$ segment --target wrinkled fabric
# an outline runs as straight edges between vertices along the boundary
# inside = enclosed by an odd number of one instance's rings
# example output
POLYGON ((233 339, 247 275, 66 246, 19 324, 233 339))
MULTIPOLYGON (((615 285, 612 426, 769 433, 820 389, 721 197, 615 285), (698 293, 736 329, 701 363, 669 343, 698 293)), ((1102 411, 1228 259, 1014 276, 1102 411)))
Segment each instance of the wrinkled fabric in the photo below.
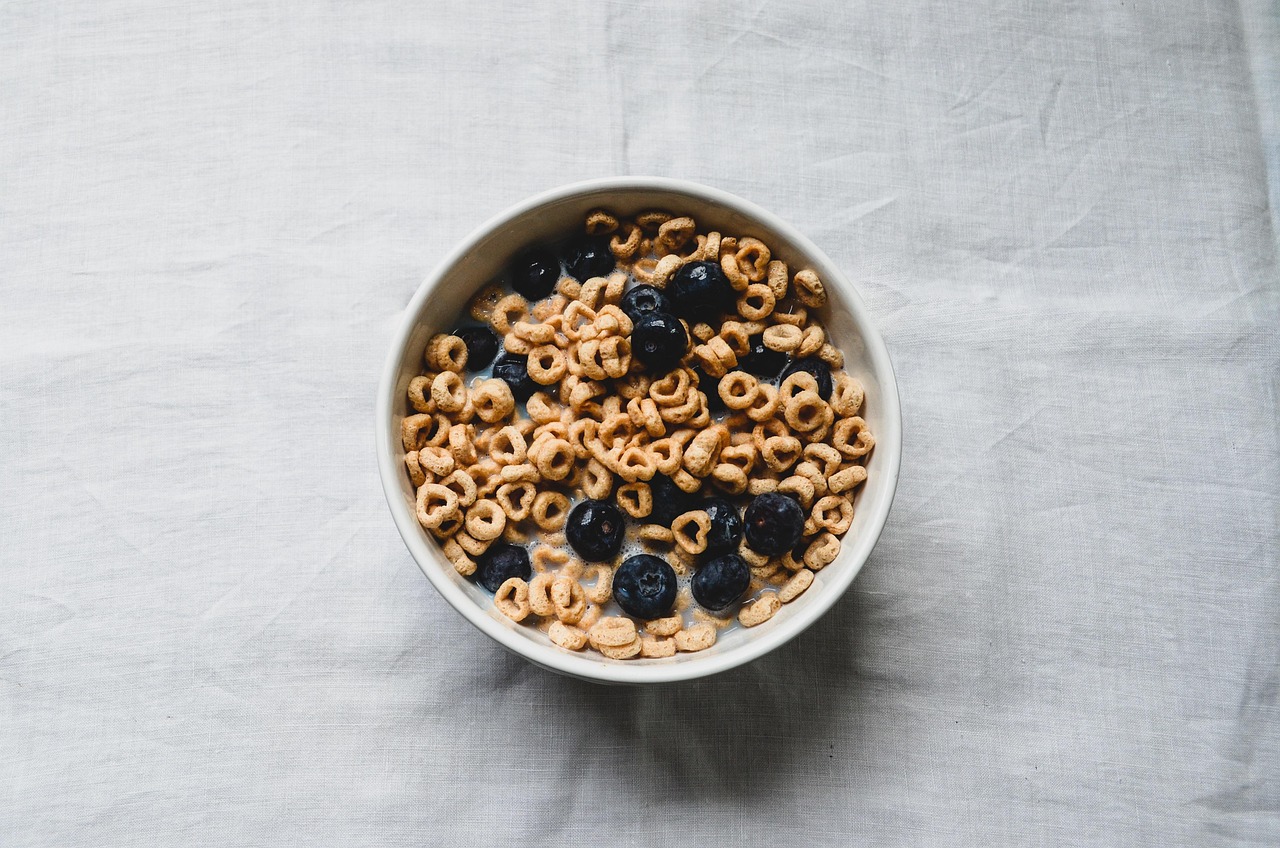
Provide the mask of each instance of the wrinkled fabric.
POLYGON ((0 844, 19 846, 596 844, 877 845, 1274 845, 1280 843, 1280 579, 1280 305, 1267 162, 1275 159, 1275 11, 1226 1, 1100 2, 641 4, 163 3, 75 0, 0 4, 0 516, 0 844), (391 523, 375 468, 373 399, 391 335, 416 284, 473 226, 531 193, 581 178, 625 173, 686 177, 743 195, 798 225, 851 274, 884 334, 899 374, 906 442, 897 501, 874 555, 845 598, 805 635, 750 666, 693 685, 615 690, 553 676, 501 651, 445 604, 415 567, 391 523))

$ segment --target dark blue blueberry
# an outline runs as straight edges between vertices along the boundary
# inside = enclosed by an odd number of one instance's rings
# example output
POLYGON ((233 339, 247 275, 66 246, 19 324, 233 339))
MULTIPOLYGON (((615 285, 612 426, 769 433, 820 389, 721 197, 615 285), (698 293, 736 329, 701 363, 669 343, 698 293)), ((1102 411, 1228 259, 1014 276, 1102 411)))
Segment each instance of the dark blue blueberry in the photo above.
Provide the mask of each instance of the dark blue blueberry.
POLYGON ((455 330, 452 334, 462 339, 467 347, 467 356, 466 371, 478 371, 483 369, 491 363, 496 355, 499 348, 499 340, 497 336, 490 328, 482 326, 470 326, 455 330))
POLYGON ((532 248, 517 255, 510 265, 510 273, 514 290, 529 300, 539 300, 549 295, 553 290, 560 276, 561 264, 550 251, 544 248, 532 248))
POLYGON ((715 324, 722 313, 733 311, 735 303, 735 294, 728 280, 717 263, 708 261, 686 263, 674 275, 667 290, 673 301, 675 314, 692 322, 697 321, 715 324))
POLYGON ((815 357, 807 357, 807 358, 792 360, 782 371, 779 382, 785 381, 787 377, 798 371, 806 371, 813 375, 818 385, 818 393, 823 400, 829 400, 833 389, 833 385, 830 368, 826 363, 815 357))
POLYGON ((749 586, 751 574, 748 565, 738 554, 730 553, 711 560, 700 566, 691 581, 691 589, 694 598, 701 607, 715 612, 724 609, 740 599, 749 586))
POLYGON ((653 504, 651 514, 646 518, 647 522, 669 527, 674 520, 682 514, 699 508, 700 500, 698 495, 684 492, 670 478, 656 473, 650 482, 650 487, 653 504))
POLYGON ((585 500, 574 508, 568 518, 565 530, 568 543, 585 560, 598 562, 610 559, 618 553, 622 544, 625 527, 624 516, 615 504, 602 500, 585 500))
POLYGON ((614 575, 612 587, 614 597, 623 611, 637 618, 650 620, 670 615, 677 593, 677 578, 671 566, 661 558, 648 554, 640 554, 628 558, 619 567, 614 575))
POLYGON ((634 322, 631 338, 632 353, 652 374, 665 374, 677 365, 686 353, 688 342, 688 335, 683 324, 672 314, 661 312, 652 312, 642 316, 634 322))
POLYGON ((640 285, 632 288, 624 296, 621 302, 621 309, 633 322, 639 319, 644 314, 657 312, 664 313, 670 313, 672 308, 671 300, 666 294, 656 287, 649 285, 640 285))
POLYGON ((725 498, 711 498, 703 503, 702 508, 709 515, 711 526, 707 539, 706 552, 712 554, 735 551, 743 534, 743 524, 737 507, 725 498))
POLYGON ((590 278, 606 275, 615 268, 616 260, 609 247, 609 237, 597 236, 583 236, 570 241, 565 247, 564 256, 569 275, 580 281, 584 281, 590 278))
POLYGON ((746 543, 753 551, 768 556, 780 556, 795 547, 802 537, 805 515, 804 511, 796 500, 786 495, 774 492, 757 496, 746 509, 744 520, 744 532, 746 543))
POLYGON ((699 365, 692 368, 698 379, 698 388, 706 395, 708 411, 713 414, 725 411, 726 407, 719 393, 720 379, 708 376, 699 365))
POLYGON ((788 356, 783 352, 772 350, 764 345, 762 334, 750 337, 750 350, 746 355, 738 359, 738 369, 757 376, 771 379, 777 375, 787 363, 788 356))
POLYGON ((522 547, 503 542, 495 542, 476 561, 475 580, 489 592, 496 592, 506 580, 516 577, 527 581, 531 575, 530 558, 528 552, 522 547))
POLYGON ((493 366, 493 376, 506 382, 510 389, 514 398, 518 401, 526 400, 541 387, 528 375, 527 356, 504 352, 493 366))

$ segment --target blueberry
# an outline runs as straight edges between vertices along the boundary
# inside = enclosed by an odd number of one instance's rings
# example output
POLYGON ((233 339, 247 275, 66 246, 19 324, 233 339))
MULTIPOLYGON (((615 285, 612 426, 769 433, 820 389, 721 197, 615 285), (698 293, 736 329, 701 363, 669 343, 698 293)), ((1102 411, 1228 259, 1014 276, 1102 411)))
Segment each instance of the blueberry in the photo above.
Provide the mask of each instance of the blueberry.
POLYGON ((621 302, 621 309, 633 322, 639 319, 644 314, 657 312, 664 313, 671 313, 672 305, 670 298, 658 288, 650 285, 639 285, 629 290, 624 296, 621 302))
POLYGON ((528 375, 527 356, 504 352, 493 366, 493 376, 506 382, 510 389, 514 398, 518 401, 526 400, 541 387, 528 375))
POLYGON ((681 489, 669 478, 656 473, 649 483, 652 497, 652 511, 645 521, 669 527, 674 520, 682 514, 699 508, 700 498, 695 494, 687 493, 681 489))
POLYGON ((767 556, 779 556, 792 549, 801 540, 805 518, 805 514, 799 503, 791 497, 774 492, 757 496, 745 510, 744 528, 746 544, 753 550, 767 556))
POLYGON ((685 264, 676 272, 669 285, 668 290, 673 301, 675 314, 688 320, 715 323, 722 313, 733 311, 735 302, 735 293, 717 262, 699 261, 685 264))
POLYGON ((670 614, 677 596, 677 578, 671 566, 661 558, 648 554, 640 554, 628 558, 619 567, 614 575, 612 587, 614 597, 623 611, 637 618, 648 620, 665 617, 670 614))
POLYGON ((808 357, 791 361, 783 370, 780 376, 780 382, 785 380, 788 376, 798 371, 805 371, 813 375, 818 385, 818 393, 822 399, 829 400, 833 390, 833 386, 830 368, 826 363, 815 357, 808 357))
POLYGON ((740 599, 749 586, 751 574, 747 564, 738 554, 730 553, 711 560, 703 564, 691 580, 691 588, 693 596, 697 603, 706 609, 714 611, 722 610, 740 599))
POLYGON ((544 248, 532 248, 517 255, 509 267, 514 290, 530 301, 544 298, 551 293, 559 279, 561 268, 560 263, 552 253, 544 248))
POLYGON ((720 379, 708 376, 700 366, 695 366, 693 370, 698 378, 698 388, 706 395, 708 411, 713 414, 725 411, 726 407, 719 393, 720 379))
POLYGON ((522 547, 503 542, 497 542, 490 546, 476 561, 475 579, 487 590, 495 593, 507 579, 516 577, 527 581, 531 575, 530 558, 528 552, 522 547))
POLYGON ((568 518, 565 530, 567 539, 573 550, 588 561, 605 561, 616 555, 621 547, 625 526, 623 514, 614 504, 603 500, 585 500, 574 508, 568 518))
POLYGON ((711 528, 707 539, 706 552, 713 554, 735 551, 743 533, 743 524, 737 507, 725 498, 711 498, 703 503, 702 509, 707 512, 711 522, 711 528))
POLYGON ((499 347, 499 340, 496 334, 488 327, 480 326, 470 326, 455 330, 452 335, 462 339, 467 347, 467 356, 466 371, 478 371, 483 369, 491 363, 496 355, 499 347))
POLYGON ((583 236, 570 242, 565 246, 564 257, 569 274, 581 282, 593 277, 604 276, 614 269, 616 261, 609 247, 608 237, 592 236, 583 236))
POLYGON ((635 320, 631 337, 632 354, 653 374, 665 374, 676 366, 685 354, 688 346, 688 335, 682 323, 671 314, 662 312, 650 312, 635 320))
POLYGON ((765 347, 762 334, 749 337, 750 351, 738 360, 738 369, 757 376, 771 379, 777 376, 787 362, 788 357, 785 353, 765 347))

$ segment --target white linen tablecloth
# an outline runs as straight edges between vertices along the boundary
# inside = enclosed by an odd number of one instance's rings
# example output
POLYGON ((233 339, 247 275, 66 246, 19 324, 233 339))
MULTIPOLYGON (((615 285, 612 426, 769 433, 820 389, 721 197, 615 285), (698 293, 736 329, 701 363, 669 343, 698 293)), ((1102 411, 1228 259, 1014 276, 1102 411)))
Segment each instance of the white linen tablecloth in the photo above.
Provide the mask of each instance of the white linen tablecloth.
POLYGON ((1280 845, 1280 435, 1280 299, 1267 160, 1276 161, 1275 10, 1224 0, 1029 2, 518 3, 8 1, 0 18, 0 846, 304 845, 1280 845), (806 635, 754 665, 702 683, 644 690, 602 688, 553 676, 504 653, 453 613, 422 577, 394 530, 375 474, 372 401, 391 332, 415 286, 457 240, 488 216, 536 191, 580 178, 620 173, 683 176, 739 193, 796 223, 856 279, 894 355, 904 404, 905 452, 898 500, 875 554, 847 597, 806 635))

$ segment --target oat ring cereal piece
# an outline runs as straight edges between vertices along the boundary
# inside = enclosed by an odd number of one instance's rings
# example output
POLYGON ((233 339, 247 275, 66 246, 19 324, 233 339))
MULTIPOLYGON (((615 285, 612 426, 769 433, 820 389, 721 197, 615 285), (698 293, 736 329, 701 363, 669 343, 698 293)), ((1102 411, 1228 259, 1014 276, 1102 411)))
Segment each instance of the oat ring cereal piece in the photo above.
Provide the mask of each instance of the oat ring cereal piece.
POLYGON ((550 594, 551 587, 557 577, 554 573, 544 572, 535 574, 529 584, 528 596, 531 610, 535 615, 547 617, 554 615, 554 607, 550 594))
POLYGON ((745 410, 747 417, 753 422, 762 422, 775 416, 780 406, 780 398, 777 388, 767 383, 759 383, 757 394, 751 403, 745 410))
POLYGON ((710 476, 722 489, 731 494, 740 494, 746 490, 749 483, 748 474, 739 466, 729 463, 722 462, 714 466, 710 476))
POLYGON ((448 431, 448 447, 458 465, 467 466, 474 464, 478 458, 476 449, 474 428, 469 425, 459 423, 451 426, 448 431))
MULTIPOLYGON (((595 500, 605 500, 613 490, 613 473, 606 464, 597 459, 591 458, 582 470, 582 482, 579 487, 584 495, 595 500)), ((612 463, 614 456, 606 454, 606 458, 612 463)))
POLYGON ((753 405, 760 392, 760 384, 756 377, 743 371, 734 370, 730 372, 720 381, 718 389, 719 395, 727 408, 734 410, 745 410, 753 405))
POLYGON ((641 482, 630 482, 619 486, 616 492, 616 499, 620 508, 632 518, 641 519, 651 515, 653 505, 651 489, 647 483, 641 482))
POLYGON ((430 445, 440 445, 447 442, 450 424, 447 417, 442 415, 416 414, 404 417, 401 424, 402 443, 406 451, 419 450, 430 445))
POLYGON ((804 457, 808 460, 820 465, 821 471, 824 477, 829 478, 838 471, 840 466, 843 462, 843 456, 832 446, 826 443, 808 444, 804 450, 804 457))
POLYGON ((420 524, 428 530, 440 527, 441 523, 459 513, 460 505, 457 493, 442 484, 424 484, 418 488, 416 495, 416 515, 420 524))
POLYGON ((804 566, 812 570, 819 570, 835 560, 841 548, 841 541, 836 536, 829 532, 822 532, 814 540, 805 550, 802 558, 804 566))
POLYGON ((672 438, 664 438, 651 443, 648 448, 650 456, 654 459, 655 466, 658 472, 667 475, 673 474, 681 467, 683 459, 683 449, 680 443, 672 438))
POLYGON ((599 352, 600 361, 605 377, 610 378, 620 378, 626 375, 630 368, 632 360, 631 342, 629 337, 623 336, 612 336, 605 339, 600 343, 599 352))
POLYGON ((522 521, 528 518, 537 492, 535 487, 530 481, 513 483, 503 483, 496 489, 496 500, 509 521, 514 522, 522 521))
POLYGON ((417 455, 419 464, 427 471, 439 477, 448 476, 455 468, 455 461, 452 454, 446 449, 435 446, 426 446, 418 451, 417 455))
POLYGON ((547 632, 550 640, 555 644, 567 650, 574 651, 581 650, 587 643, 587 635, 583 630, 558 620, 552 622, 547 632))
POLYGON ((570 504, 568 497, 560 492, 552 490, 543 490, 538 493, 534 500, 531 510, 531 517, 534 522, 541 530, 551 532, 558 531, 562 529, 568 516, 570 504))
POLYGON ((868 475, 865 466, 853 465, 840 470, 830 476, 828 483, 830 491, 835 494, 841 494, 849 491, 866 480, 868 475))
POLYGON ((840 374, 835 378, 833 392, 830 402, 836 413, 842 417, 848 417, 855 416, 862 406, 864 399, 864 391, 860 382, 848 374, 840 374))
POLYGON ((800 569, 793 574, 782 586, 779 590, 778 597, 782 603, 789 603, 794 600, 806 590, 814 582, 814 573, 807 569, 800 569))
POLYGON ((805 390, 787 400, 784 410, 786 423, 797 433, 809 433, 831 423, 833 414, 828 404, 815 392, 805 390))
POLYGON ((588 568, 584 576, 587 580, 594 580, 594 584, 584 589, 585 595, 590 602, 597 605, 606 603, 612 598, 612 586, 614 574, 613 568, 607 565, 598 564, 588 568))
POLYGON ((461 468, 456 470, 440 480, 439 484, 453 491, 457 497, 459 506, 464 509, 470 506, 477 498, 477 486, 473 478, 461 468))
POLYGON ((685 216, 669 219, 661 224, 658 229, 655 241, 655 248, 662 254, 675 253, 685 247, 695 235, 696 227, 694 219, 690 217, 685 216))
POLYGON ((771 253, 768 247, 759 239, 752 237, 745 237, 738 242, 738 249, 735 255, 738 264, 744 275, 752 282, 760 282, 766 278, 767 269, 771 259, 771 253))
POLYGON ((611 233, 618 229, 619 223, 617 218, 605 210, 601 209, 593 209, 586 215, 585 230, 589 235, 603 235, 611 233))
POLYGON ((779 386, 779 392, 781 401, 784 406, 796 396, 803 392, 818 393, 818 384, 816 378, 809 371, 798 370, 789 375, 779 386))
POLYGON ((648 210, 635 216, 635 221, 647 234, 652 236, 657 234, 661 225, 669 220, 673 217, 670 213, 660 210, 648 210))
POLYGON ((800 460, 802 450, 800 441, 794 437, 789 436, 772 436, 764 440, 759 449, 760 456, 771 470, 777 473, 782 473, 788 470, 800 460))
POLYGON ((527 362, 527 369, 530 379, 541 385, 550 385, 556 383, 564 377, 567 372, 567 363, 564 352, 553 344, 542 344, 529 350, 527 362))
POLYGON ((734 240, 726 238, 722 240, 720 263, 722 271, 733 289, 738 292, 743 292, 751 282, 740 266, 734 253, 726 252, 726 247, 734 240))
POLYGON ((643 647, 643 640, 638 636, 631 642, 624 646, 612 647, 607 646, 597 647, 598 651, 607 658, 620 660, 625 659, 629 659, 639 655, 643 647))
POLYGON ((817 308, 825 305, 827 298, 825 287, 816 273, 809 268, 796 272, 792 282, 792 288, 796 299, 806 307, 817 308))
POLYGON ((753 283, 748 285, 737 301, 737 310, 740 316, 750 321, 760 321, 772 314, 776 304, 776 300, 772 291, 767 284, 753 283))
POLYGON ((673 639, 677 648, 684 652, 694 652, 704 650, 713 646, 717 638, 717 629, 709 623, 700 623, 674 633, 673 639))
POLYGON ((514 577, 505 581, 494 594, 494 604, 501 613, 516 622, 522 621, 531 613, 529 585, 522 578, 514 577))
POLYGON ((592 645, 598 649, 604 647, 615 648, 625 646, 636 640, 638 635, 635 624, 631 619, 619 616, 603 617, 588 631, 588 636, 592 645))
POLYGON ((467 348, 465 342, 458 336, 442 334, 438 334, 430 340, 424 354, 424 358, 428 366, 437 371, 462 372, 467 362, 467 348))
POLYGON ((816 492, 813 482, 805 477, 793 474, 778 483, 777 491, 786 494, 792 494, 798 499, 804 509, 809 510, 812 506, 816 496, 816 492))
POLYGON ((459 374, 452 371, 443 371, 433 380, 431 391, 432 400, 438 410, 445 413, 453 413, 462 409, 467 399, 468 394, 466 386, 459 374))
POLYGON ((743 607, 739 614, 739 622, 745 627, 753 627, 768 621, 782 607, 782 602, 776 592, 764 592, 754 603, 743 607))
POLYGON ((847 532, 851 525, 854 517, 854 508, 847 498, 835 495, 828 495, 819 499, 815 504, 813 510, 813 517, 819 527, 838 536, 847 532))
POLYGON ((427 473, 423 469, 419 459, 419 451, 411 451, 405 454, 404 461, 412 483, 416 487, 421 486, 428 482, 427 473))
POLYGON ((787 296, 789 289, 789 278, 787 265, 783 262, 775 259, 768 264, 766 271, 766 283, 774 297, 775 303, 780 302, 787 296))
MULTIPOLYGON (((792 353, 798 348, 803 336, 803 331, 798 327, 783 322, 766 328, 763 333, 763 344, 770 349, 785 353, 792 353)), ((773 315, 774 319, 781 316, 776 311, 773 315)))
POLYGON ((664 377, 651 383, 649 389, 649 395, 659 407, 675 406, 682 403, 686 400, 691 384, 691 372, 683 368, 679 368, 669 373, 664 377))
POLYGON ((478 499, 466 511, 465 529, 472 538, 486 542, 494 540, 501 536, 506 526, 506 516, 500 505, 496 501, 485 499, 478 499))
POLYGON ((514 324, 525 320, 530 317, 528 300, 517 294, 511 294, 502 298, 495 304, 490 320, 496 332, 502 336, 510 334, 514 324))
POLYGON ((654 542, 662 544, 672 544, 674 541, 674 536, 670 528, 660 524, 644 524, 640 526, 637 534, 640 539, 650 542, 654 542))
POLYGON ((535 465, 539 473, 544 479, 553 481, 566 479, 573 470, 576 457, 573 447, 566 439, 552 438, 543 442, 536 456, 535 465))
POLYGON ((719 453, 728 442, 728 430, 720 425, 716 425, 705 429, 698 433, 684 450, 683 459, 684 468, 695 477, 706 477, 718 459, 719 453))
POLYGON ((470 399, 474 406, 476 414, 483 422, 492 424, 503 420, 512 415, 515 410, 515 402, 509 386, 504 380, 492 378, 481 382, 470 390, 470 399))
POLYGON ((694 356, 702 366, 707 375, 714 378, 721 378, 738 364, 737 356, 724 338, 715 336, 705 343, 694 348, 694 356))
POLYGON ((525 438, 515 426, 508 425, 498 430, 491 439, 489 445, 489 453, 493 460, 502 465, 518 465, 525 461, 527 454, 527 444, 525 438))
POLYGON ((621 232, 609 239, 609 250, 622 262, 629 262, 640 248, 640 240, 643 236, 639 227, 634 224, 623 224, 621 232))
POLYGON ((568 624, 574 624, 578 622, 586 610, 586 598, 583 588, 576 580, 566 575, 561 575, 554 580, 551 590, 551 597, 555 615, 559 620, 568 624))
POLYGON ((432 413, 436 411, 435 407, 429 396, 431 383, 433 378, 422 374, 411 379, 407 391, 407 395, 411 405, 417 413, 432 413))
POLYGON ((657 638, 650 636, 642 636, 641 642, 640 656, 646 658, 664 658, 674 656, 677 649, 674 639, 668 638, 657 638))
POLYGON ((856 459, 870 453, 875 443, 874 437, 871 433, 865 421, 861 417, 843 418, 836 423, 833 435, 833 444, 845 457, 856 459))
POLYGON ((680 515, 672 522, 671 529, 675 543, 690 554, 697 554, 705 551, 711 527, 710 517, 705 510, 694 510, 680 515))

